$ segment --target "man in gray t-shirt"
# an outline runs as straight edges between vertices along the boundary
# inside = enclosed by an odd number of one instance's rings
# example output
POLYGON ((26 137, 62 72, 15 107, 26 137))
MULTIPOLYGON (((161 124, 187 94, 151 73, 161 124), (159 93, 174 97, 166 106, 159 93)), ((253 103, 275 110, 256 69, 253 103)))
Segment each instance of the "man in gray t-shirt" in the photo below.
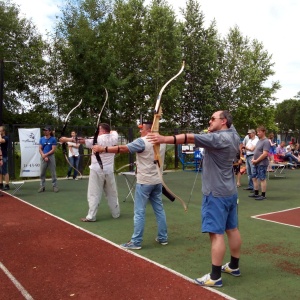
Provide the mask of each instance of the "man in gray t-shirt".
POLYGON ((262 200, 266 199, 266 188, 267 186, 266 177, 268 165, 269 164, 268 155, 270 148, 270 143, 266 135, 266 130, 264 126, 259 126, 257 129, 257 134, 259 138, 254 151, 254 155, 252 161, 252 168, 251 168, 254 187, 254 194, 248 195, 256 200, 262 200), (262 195, 259 195, 259 182, 260 182, 262 195))
POLYGON ((232 124, 232 115, 227 111, 216 111, 212 116, 209 122, 208 134, 182 134, 174 136, 163 136, 153 133, 147 135, 147 138, 154 144, 179 144, 194 143, 196 147, 204 148, 202 187, 203 197, 201 215, 202 213, 202 233, 209 233, 211 242, 211 253, 212 271, 200 278, 195 279, 195 283, 202 286, 221 287, 222 283, 221 272, 230 274, 234 276, 240 276, 239 261, 240 256, 241 240, 240 234, 237 225, 237 191, 233 167, 233 162, 239 152, 240 138, 232 124), (222 266, 226 248, 224 236, 226 231, 231 257, 230 261, 222 266))

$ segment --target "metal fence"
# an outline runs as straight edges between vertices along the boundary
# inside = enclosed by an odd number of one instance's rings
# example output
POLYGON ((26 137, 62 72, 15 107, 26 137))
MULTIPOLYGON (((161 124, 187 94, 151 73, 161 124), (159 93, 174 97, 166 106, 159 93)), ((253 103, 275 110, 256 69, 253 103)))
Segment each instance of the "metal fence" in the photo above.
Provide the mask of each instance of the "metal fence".
MULTIPOLYGON (((35 124, 14 124, 12 125, 4 125, 6 128, 6 133, 9 137, 8 156, 8 166, 9 174, 12 179, 16 178, 15 173, 15 166, 16 146, 19 142, 18 128, 43 128, 47 125, 35 124)), ((119 144, 126 144, 132 141, 136 138, 140 136, 138 127, 117 127, 113 129, 118 131, 119 135, 119 144)), ((70 136, 71 131, 76 131, 77 135, 83 137, 93 137, 95 132, 95 127, 91 126, 68 125, 66 135, 70 136)), ((182 133, 187 133, 192 132, 196 133, 202 131, 199 129, 189 129, 171 128, 160 130, 160 133, 166 135, 170 135, 182 133)), ((283 133, 279 135, 281 140, 288 142, 294 138, 295 133, 283 133)), ((175 146, 174 164, 174 168, 177 169, 179 164, 178 148, 175 146)), ((58 128, 50 124, 57 139, 59 139, 61 135, 61 128, 58 128)), ((129 153, 128 158, 128 164, 133 165, 134 161, 134 155, 129 153)), ((79 166, 80 173, 84 168, 82 160, 79 166)), ((84 155, 82 146, 80 150, 83 157, 84 155)))
MULTIPOLYGON (((15 170, 16 170, 15 162, 16 152, 16 147, 19 142, 19 138, 18 129, 21 128, 29 129, 30 128, 43 128, 47 125, 35 124, 14 124, 12 125, 4 125, 6 128, 6 133, 9 137, 8 156, 8 167, 9 173, 11 180, 16 178, 15 170)), ((117 127, 113 129, 118 131, 119 135, 119 144, 126 144, 132 141, 136 138, 140 136, 138 127, 117 127)), ((95 132, 95 127, 91 126, 87 126, 69 125, 67 129, 66 136, 70 136, 71 131, 76 131, 77 135, 83 137, 93 137, 95 132)), ((188 130, 181 130, 177 128, 173 129, 165 129, 161 131, 161 134, 177 134, 183 132, 191 132, 188 130)), ((61 129, 56 128, 50 125, 53 129, 54 136, 58 139, 61 137, 61 129)), ((178 150, 175 146, 175 153, 174 168, 178 168, 179 161, 178 156, 178 150)), ((134 155, 129 153, 128 160, 128 164, 133 165, 134 161, 134 155)), ((79 166, 80 173, 84 168, 82 159, 79 166)), ((82 146, 80 150, 83 157, 84 155, 82 146)))

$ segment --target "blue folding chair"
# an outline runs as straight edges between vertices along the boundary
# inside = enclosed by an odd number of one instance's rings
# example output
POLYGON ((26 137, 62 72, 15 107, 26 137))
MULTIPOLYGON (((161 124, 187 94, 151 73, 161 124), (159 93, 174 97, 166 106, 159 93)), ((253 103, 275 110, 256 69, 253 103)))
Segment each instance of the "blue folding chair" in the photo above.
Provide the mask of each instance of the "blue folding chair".
POLYGON ((199 151, 201 150, 195 150, 194 153, 194 163, 196 171, 200 171, 201 169, 202 162, 203 156, 201 152, 199 151))

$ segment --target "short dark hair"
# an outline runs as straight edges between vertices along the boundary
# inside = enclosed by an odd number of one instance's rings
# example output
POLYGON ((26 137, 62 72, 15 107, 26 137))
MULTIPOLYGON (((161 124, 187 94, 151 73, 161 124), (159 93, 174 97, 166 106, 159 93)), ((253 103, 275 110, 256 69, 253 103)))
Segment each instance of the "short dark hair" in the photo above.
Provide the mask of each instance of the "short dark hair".
POLYGON ((111 130, 110 125, 106 123, 100 123, 99 125, 99 129, 101 125, 101 128, 105 130, 105 131, 109 133, 111 130))
POLYGON ((149 121, 143 121, 143 123, 141 124, 146 125, 147 130, 148 129, 151 129, 153 124, 153 122, 149 121))
POLYGON ((231 113, 227 110, 225 110, 220 113, 220 118, 225 118, 227 120, 226 124, 227 128, 230 128, 233 122, 233 119, 231 113))
POLYGON ((261 125, 257 127, 257 131, 261 131, 266 132, 266 130, 265 126, 261 125))

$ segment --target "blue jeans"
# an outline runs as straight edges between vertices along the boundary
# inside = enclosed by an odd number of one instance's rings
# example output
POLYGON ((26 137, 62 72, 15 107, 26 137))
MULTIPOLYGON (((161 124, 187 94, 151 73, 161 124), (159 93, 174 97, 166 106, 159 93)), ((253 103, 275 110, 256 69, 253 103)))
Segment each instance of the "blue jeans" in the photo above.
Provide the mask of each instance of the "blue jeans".
MULTIPOLYGON (((284 160, 288 160, 290 164, 293 164, 293 161, 297 163, 298 163, 298 159, 295 157, 290 153, 286 153, 284 157, 284 160)), ((289 167, 291 167, 290 165, 289 167)))
MULTIPOLYGON (((68 158, 71 165, 77 169, 78 169, 79 163, 79 158, 81 157, 77 156, 72 156, 68 158)), ((74 170, 73 176, 74 180, 76 178, 78 173, 77 170, 74 169, 70 166, 69 167, 67 175, 69 177, 71 176, 72 170, 74 170)))
POLYGON ((253 160, 253 155, 251 156, 246 156, 246 165, 248 180, 248 188, 254 189, 252 177, 252 169, 251 169, 253 165, 251 162, 252 158, 253 160))
POLYGON ((157 236, 159 241, 167 241, 168 238, 167 233, 167 228, 166 217, 163 205, 162 198, 162 184, 151 185, 139 184, 137 182, 135 191, 134 214, 134 232, 131 238, 131 242, 140 247, 143 240, 143 236, 145 221, 145 216, 146 206, 149 199, 152 206, 153 210, 155 214, 158 230, 157 236))

